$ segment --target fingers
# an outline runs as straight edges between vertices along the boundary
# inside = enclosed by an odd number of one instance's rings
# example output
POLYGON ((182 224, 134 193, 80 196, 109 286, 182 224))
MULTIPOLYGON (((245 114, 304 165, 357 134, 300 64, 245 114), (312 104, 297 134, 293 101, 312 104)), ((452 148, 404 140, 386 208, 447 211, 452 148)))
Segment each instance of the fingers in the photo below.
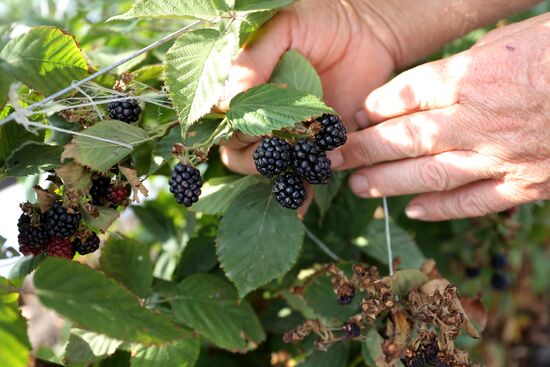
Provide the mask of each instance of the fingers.
POLYGON ((419 196, 412 200, 406 210, 406 214, 411 218, 427 221, 439 221, 453 219, 483 216, 492 212, 498 212, 529 201, 519 196, 517 191, 512 188, 509 184, 491 180, 484 180, 451 191, 445 192, 425 194, 419 196))
POLYGON ((464 122, 470 120, 468 112, 457 105, 443 110, 428 111, 394 119, 361 131, 354 132, 348 135, 348 142, 341 148, 329 153, 333 168, 341 170, 363 166, 373 165, 377 163, 436 154, 457 149, 464 150, 471 150, 470 134, 464 134, 464 122))
POLYGON ((350 177, 350 185, 353 192, 360 197, 379 197, 443 191, 448 191, 473 182, 497 177, 493 169, 494 163, 487 157, 471 151, 452 151, 436 155, 382 164, 358 170, 350 177))
POLYGON ((221 146, 220 149, 221 160, 230 170, 240 174, 247 175, 252 175, 258 173, 252 158, 253 153, 256 148, 257 144, 253 144, 243 149, 232 149, 225 146, 221 146))
POLYGON ((239 131, 237 131, 229 140, 223 143, 224 146, 231 149, 242 149, 251 145, 255 143, 260 140, 260 138, 252 136, 247 135, 239 131))
POLYGON ((247 90, 254 86, 264 83, 268 81, 281 56, 290 48, 291 40, 291 25, 293 14, 290 10, 284 10, 275 17, 264 26, 255 40, 240 52, 233 62, 230 72, 226 94, 229 100, 237 94, 247 90))
POLYGON ((385 85, 373 91, 368 97, 364 106, 367 118, 370 124, 379 123, 388 119, 414 112, 451 106, 459 101, 459 80, 467 73, 467 61, 462 55, 457 55, 451 58, 422 65, 402 73, 385 85))

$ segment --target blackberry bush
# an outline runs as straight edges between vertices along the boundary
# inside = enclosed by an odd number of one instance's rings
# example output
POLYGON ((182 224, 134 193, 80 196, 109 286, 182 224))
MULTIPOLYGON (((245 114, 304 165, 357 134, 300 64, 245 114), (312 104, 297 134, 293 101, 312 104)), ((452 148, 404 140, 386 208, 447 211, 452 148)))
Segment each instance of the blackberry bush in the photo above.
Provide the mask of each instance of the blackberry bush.
POLYGON ((202 178, 199 170, 191 166, 178 163, 174 168, 169 182, 170 192, 174 194, 177 202, 187 207, 191 206, 198 201, 201 194, 201 188, 203 184, 202 178))
POLYGON ((304 139, 299 141, 294 145, 291 163, 297 174, 310 184, 327 184, 331 176, 331 163, 326 154, 314 141, 308 139, 304 139))
POLYGON ((321 126, 321 130, 315 135, 315 141, 320 148, 325 151, 330 151, 345 144, 347 140, 347 133, 346 128, 339 116, 335 115, 326 114, 316 119, 316 120, 321 126))
POLYGON ((284 173, 276 178, 272 187, 272 191, 278 203, 285 208, 292 209, 297 209, 302 206, 306 198, 306 190, 302 181, 298 175, 291 173, 284 173))
POLYGON ((252 155, 258 172, 262 175, 268 177, 273 177, 283 172, 289 168, 291 153, 291 147, 286 141, 276 137, 270 137, 262 139, 262 140, 252 155))
POLYGON ((60 202, 55 202, 51 208, 46 211, 43 218, 46 232, 48 236, 65 238, 73 236, 76 232, 80 225, 81 216, 78 211, 74 210, 74 213, 69 213, 66 208, 64 208, 60 202))
POLYGON ((137 100, 133 99, 122 101, 115 101, 108 104, 108 109, 110 117, 115 120, 119 120, 128 123, 136 122, 139 120, 141 112, 142 111, 137 100))

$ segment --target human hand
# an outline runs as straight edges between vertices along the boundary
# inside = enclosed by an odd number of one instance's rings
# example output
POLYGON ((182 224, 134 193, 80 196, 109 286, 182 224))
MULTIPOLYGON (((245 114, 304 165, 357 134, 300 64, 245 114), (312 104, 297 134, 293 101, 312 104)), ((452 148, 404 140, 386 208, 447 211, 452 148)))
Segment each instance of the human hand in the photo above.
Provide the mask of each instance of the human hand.
POLYGON ((360 167, 350 178, 350 187, 360 197, 378 197, 422 193, 409 204, 406 212, 412 219, 437 220, 479 216, 509 208, 519 204, 550 198, 550 16, 544 15, 492 32, 472 49, 447 59, 419 66, 400 75, 387 84, 371 93, 366 102, 367 117, 374 126, 349 135, 347 145, 329 155, 334 167, 345 169, 360 167))
MULTIPOLYGON (((370 9, 367 1, 361 0, 342 1, 338 0, 303 0, 282 11, 267 24, 260 37, 244 50, 234 62, 229 81, 229 95, 233 96, 254 86, 268 81, 281 56, 289 49, 299 50, 311 62, 320 75, 323 85, 326 103, 338 111, 346 123, 349 131, 366 127, 366 120, 364 114, 356 116, 370 91, 384 83, 394 68, 394 64, 391 51, 396 46, 391 43, 391 32, 375 12, 370 9)), ((237 133, 235 137, 221 149, 223 162, 232 170, 244 174, 255 174, 256 170, 252 159, 252 155, 257 139, 237 133)))

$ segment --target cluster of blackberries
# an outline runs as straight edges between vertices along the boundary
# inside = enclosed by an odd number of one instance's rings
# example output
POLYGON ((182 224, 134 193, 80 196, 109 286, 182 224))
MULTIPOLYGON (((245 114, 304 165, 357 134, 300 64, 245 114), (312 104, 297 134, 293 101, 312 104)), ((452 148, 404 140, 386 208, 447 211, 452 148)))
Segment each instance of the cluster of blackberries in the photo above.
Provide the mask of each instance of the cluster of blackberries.
POLYGON ((173 170, 169 181, 170 191, 174 196, 179 204, 189 207, 198 201, 201 194, 201 190, 203 183, 203 181, 199 170, 194 167, 180 163, 177 163, 173 170))
POLYGON ((129 184, 117 181, 111 182, 111 177, 97 174, 92 177, 92 186, 89 193, 92 199, 92 204, 102 206, 109 206, 115 208, 125 203, 130 196, 131 190, 129 184))
POLYGON ((142 111, 140 106, 137 100, 133 99, 127 99, 129 100, 109 102, 108 107, 109 116, 113 119, 122 121, 128 123, 137 122, 139 119, 142 111))
POLYGON ((289 209, 296 209, 303 205, 306 198, 306 192, 304 181, 310 184, 318 185, 327 184, 331 176, 331 162, 327 157, 326 152, 334 149, 344 144, 347 139, 345 126, 339 117, 335 115, 323 115, 315 120, 319 128, 313 139, 303 139, 298 141, 293 145, 278 137, 268 137, 263 139, 253 153, 253 158, 258 172, 262 175, 270 178, 275 177, 272 191, 280 205, 289 209))
POLYGON ((80 227, 81 215, 77 209, 68 210, 59 202, 55 202, 45 213, 41 214, 38 208, 29 209, 28 205, 24 205, 24 211, 18 221, 18 228, 19 232, 18 239, 20 252, 25 255, 36 255, 45 252, 50 256, 64 257, 70 260, 74 257, 75 252, 84 255, 96 251, 99 247, 99 237, 94 233, 88 234, 85 238, 81 239, 76 236, 80 227))

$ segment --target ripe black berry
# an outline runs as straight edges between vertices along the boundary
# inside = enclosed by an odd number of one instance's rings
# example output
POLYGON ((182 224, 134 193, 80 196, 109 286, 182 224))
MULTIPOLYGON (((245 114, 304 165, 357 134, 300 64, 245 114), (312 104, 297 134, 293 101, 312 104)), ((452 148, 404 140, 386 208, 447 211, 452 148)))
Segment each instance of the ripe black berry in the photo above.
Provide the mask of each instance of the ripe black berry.
POLYGON ((344 145, 347 140, 346 130, 345 126, 338 115, 332 115, 326 114, 316 119, 316 120, 321 126, 321 131, 316 134, 315 141, 322 150, 327 151, 333 150, 338 147, 344 145))
POLYGON ((291 161, 292 165, 300 176, 310 184, 327 184, 331 176, 331 171, 330 169, 331 163, 326 154, 316 143, 308 139, 303 139, 296 143, 293 148, 293 153, 291 161))
POLYGON ((201 188, 203 184, 202 178, 198 169, 181 163, 179 163, 174 167, 170 181, 169 179, 170 190, 174 195, 178 203, 189 207, 193 205, 193 203, 197 202, 201 193, 201 188))
POLYGON ((494 289, 499 291, 504 290, 510 285, 510 280, 508 276, 504 273, 500 272, 495 272, 492 277, 491 280, 491 284, 494 289))
POLYGON ((102 205, 104 202, 106 193, 111 181, 112 180, 108 177, 100 175, 95 175, 92 179, 92 186, 90 190, 90 194, 92 198, 92 203, 95 205, 102 205))
POLYGON ((467 277, 471 278, 475 278, 481 275, 482 269, 480 266, 467 266, 465 269, 465 273, 467 277))
POLYGON ((291 173, 284 173, 275 179, 272 189, 274 195, 279 204, 285 208, 292 209, 297 209, 302 206, 306 198, 306 190, 302 181, 298 175, 291 173))
POLYGON ((355 323, 349 323, 347 322, 342 325, 341 329, 342 333, 342 337, 343 339, 356 338, 360 336, 361 335, 361 331, 359 326, 355 323))
POLYGON ((18 221, 18 240, 20 247, 20 251, 26 255, 26 253, 35 255, 43 251, 47 245, 48 237, 47 233, 42 225, 34 226, 31 223, 31 217, 27 214, 23 212, 18 221))
POLYGON ((490 262, 491 267, 495 269, 501 269, 506 267, 508 263, 508 260, 506 255, 501 253, 496 253, 492 255, 490 262))
POLYGON ((47 249, 47 253, 49 256, 64 257, 62 258, 72 259, 74 255, 71 242, 69 238, 54 237, 49 243, 47 249))
POLYGON ((415 355, 415 356, 408 358, 406 358, 405 363, 406 366, 409 367, 424 367, 425 363, 424 362, 424 358, 420 355, 415 355))
POLYGON ((61 203, 55 202, 51 208, 46 211, 43 218, 46 231, 48 236, 65 238, 70 237, 75 234, 80 224, 81 217, 79 212, 76 211, 72 214, 67 212, 67 209, 63 207, 61 203))
POLYGON ((72 244, 73 250, 77 252, 81 255, 91 254, 99 249, 100 241, 99 237, 94 233, 82 242, 80 239, 75 239, 72 244))
POLYGON ((137 100, 133 99, 121 101, 115 101, 108 104, 108 109, 110 117, 115 120, 119 120, 128 123, 134 122, 138 121, 141 113, 141 108, 137 100))
POLYGON ((123 203, 130 195, 130 188, 122 184, 114 184, 107 187, 106 200, 110 202, 116 206, 123 203))
POLYGON ((433 365, 436 365, 439 360, 439 347, 436 341, 434 341, 434 342, 426 347, 425 348, 423 352, 423 356, 426 363, 433 365))
POLYGON ((262 139, 262 140, 254 152, 253 157, 257 171, 262 175, 268 177, 273 177, 285 171, 290 166, 291 149, 290 145, 285 141, 277 137, 270 137, 262 139))

